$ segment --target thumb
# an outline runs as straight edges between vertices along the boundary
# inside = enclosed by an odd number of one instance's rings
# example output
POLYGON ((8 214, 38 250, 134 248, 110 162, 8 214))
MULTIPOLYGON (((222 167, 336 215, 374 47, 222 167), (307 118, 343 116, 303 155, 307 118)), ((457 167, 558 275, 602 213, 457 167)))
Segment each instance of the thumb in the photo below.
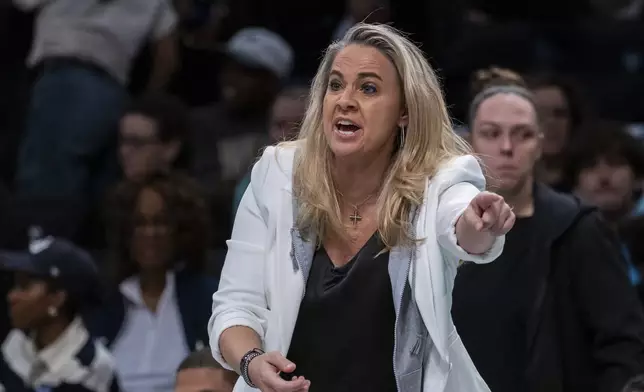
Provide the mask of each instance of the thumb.
POLYGON ((467 223, 469 223, 474 229, 478 231, 483 230, 484 226, 484 222, 481 216, 478 215, 476 211, 472 208, 467 208, 464 214, 464 217, 467 223))
POLYGON ((268 362, 282 372, 289 373, 294 372, 296 365, 290 361, 283 356, 279 353, 272 353, 268 359, 268 362))
POLYGON ((494 193, 484 191, 479 193, 474 200, 478 207, 484 210, 488 209, 491 205, 501 199, 501 196, 494 193))

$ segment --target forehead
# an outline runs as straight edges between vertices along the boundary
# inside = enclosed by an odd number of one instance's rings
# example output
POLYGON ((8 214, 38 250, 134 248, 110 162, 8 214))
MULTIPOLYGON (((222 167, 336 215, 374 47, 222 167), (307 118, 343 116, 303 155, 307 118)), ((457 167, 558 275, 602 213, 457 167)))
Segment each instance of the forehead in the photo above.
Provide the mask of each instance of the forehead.
POLYGON ((552 105, 566 105, 566 98, 563 92, 559 87, 555 86, 546 86, 534 90, 535 99, 539 105, 549 104, 552 105))
POLYGON ((352 44, 342 49, 336 56, 333 63, 332 70, 338 71, 342 73, 344 77, 355 77, 360 73, 377 73, 384 81, 391 80, 397 80, 397 73, 395 67, 388 58, 377 49, 367 46, 352 44))
POLYGON ((476 118, 477 122, 482 123, 491 123, 507 125, 536 125, 536 113, 531 103, 526 99, 514 94, 497 94, 483 101, 480 106, 476 118))

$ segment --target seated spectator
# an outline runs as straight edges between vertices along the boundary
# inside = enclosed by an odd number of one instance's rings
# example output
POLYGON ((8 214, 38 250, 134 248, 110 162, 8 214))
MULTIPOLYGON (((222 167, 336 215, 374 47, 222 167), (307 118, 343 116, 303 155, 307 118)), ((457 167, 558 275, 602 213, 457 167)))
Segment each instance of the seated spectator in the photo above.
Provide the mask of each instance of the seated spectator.
POLYGON ((225 247, 225 241, 230 237, 231 218, 230 207, 233 202, 235 187, 248 171, 258 155, 260 149, 267 144, 267 126, 272 104, 283 82, 289 78, 293 64, 293 49, 282 37, 265 28, 244 28, 234 35, 226 45, 227 61, 220 73, 220 82, 222 90, 222 101, 214 105, 195 109, 192 117, 191 138, 192 174, 207 191, 213 206, 213 244, 218 247, 225 247))
POLYGON ((222 90, 222 104, 196 109, 193 116, 194 175, 207 189, 217 188, 220 180, 231 180, 238 181, 245 173, 256 157, 260 147, 265 144, 267 124, 271 106, 280 89, 281 83, 289 77, 293 64, 293 51, 289 44, 274 32, 261 28, 244 28, 229 40, 226 50, 228 59, 220 75, 222 90))
POLYGON ((644 149, 638 141, 618 125, 606 123, 583 131, 584 137, 577 138, 570 148, 570 153, 565 170, 564 182, 568 188, 586 202, 599 208, 603 215, 609 222, 616 223, 627 217, 631 216, 641 191, 641 183, 644 178, 644 149))
POLYGON ((120 137, 119 148, 120 164, 127 180, 140 180, 157 173, 167 173, 172 169, 185 164, 184 141, 189 128, 188 110, 179 99, 167 95, 156 94, 145 96, 136 101, 126 111, 120 122, 120 137))
POLYGON ((138 182, 126 181, 118 186, 110 196, 108 207, 108 245, 118 290, 110 296, 106 305, 92 314, 91 330, 95 335, 105 339, 115 358, 118 373, 124 390, 130 392, 173 391, 176 368, 191 351, 204 347, 208 343, 207 324, 211 311, 211 296, 217 288, 217 282, 203 275, 208 235, 208 213, 205 199, 196 184, 180 174, 158 174, 138 182))
POLYGON ((585 120, 585 109, 582 104, 578 89, 571 81, 555 74, 537 74, 528 79, 528 86, 533 91, 543 132, 542 153, 538 168, 538 176, 541 181, 557 190, 561 190, 563 178, 563 166, 567 160, 566 153, 568 147, 585 120))
POLYGON ((234 372, 223 369, 219 363, 213 358, 209 349, 202 349, 191 354, 180 364, 177 373, 175 388, 175 392, 232 392, 239 375, 234 372))
POLYGON ((87 253, 64 240, 48 237, 32 243, 28 253, 0 253, 0 267, 14 273, 14 284, 8 295, 12 328, 2 344, 2 357, 0 361, 0 391, 15 392, 39 391, 60 392, 68 391, 105 392, 118 390, 113 359, 105 347, 91 337, 80 316, 85 307, 95 307, 99 301, 99 282, 96 265, 87 253))
MULTIPOLYGON (((644 178, 644 151, 640 143, 623 129, 611 124, 605 124, 596 129, 585 130, 583 138, 579 138, 571 145, 570 154, 565 174, 565 182, 570 189, 585 202, 598 207, 605 219, 617 229, 622 222, 630 218, 633 214, 637 200, 641 194, 641 183, 644 178)), ((622 246, 622 252, 625 259, 628 263, 630 278, 633 284, 639 284, 641 280, 640 272, 636 268, 632 250, 625 241, 622 246)))
MULTIPOLYGON (((273 104, 268 134, 270 144, 278 143, 282 141, 294 139, 299 131, 300 124, 304 117, 306 111, 308 95, 308 87, 299 85, 295 85, 286 88, 282 91, 273 104)), ((238 183, 235 191, 233 209, 233 217, 250 180, 250 169, 242 180, 238 183)))

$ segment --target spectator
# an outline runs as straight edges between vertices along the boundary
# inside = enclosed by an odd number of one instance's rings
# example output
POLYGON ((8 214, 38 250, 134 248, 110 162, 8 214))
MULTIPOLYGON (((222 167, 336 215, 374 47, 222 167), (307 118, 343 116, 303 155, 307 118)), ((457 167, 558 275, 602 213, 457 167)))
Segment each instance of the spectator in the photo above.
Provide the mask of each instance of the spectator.
POLYGON ((615 224, 633 214, 636 203, 641 192, 641 185, 644 178, 644 149, 639 141, 626 132, 620 125, 608 123, 584 130, 584 136, 577 139, 571 146, 570 156, 565 169, 565 181, 568 188, 586 202, 597 207, 608 221, 615 224))
POLYGON ((102 191, 116 173, 115 149, 116 143, 116 127, 125 105, 127 76, 133 59, 142 44, 151 36, 156 46, 155 60, 148 87, 150 91, 160 91, 169 79, 177 63, 174 34, 176 15, 169 0, 122 0, 100 1, 54 0, 13 0, 14 4, 24 10, 37 10, 35 34, 28 62, 39 74, 32 91, 25 138, 21 148, 17 172, 17 188, 23 194, 47 196, 74 197, 102 191))
POLYGON ((585 120, 585 109, 582 104, 578 88, 569 80, 559 75, 542 73, 535 75, 528 80, 528 85, 533 92, 538 111, 544 137, 542 143, 542 153, 538 170, 539 180, 558 190, 562 190, 565 186, 563 176, 563 167, 568 159, 566 153, 569 143, 574 139, 585 120))
MULTIPOLYGON (((282 141, 295 139, 306 110, 308 94, 308 87, 295 85, 284 89, 277 98, 273 105, 270 122, 269 131, 269 143, 272 144, 282 141)), ((243 179, 238 184, 235 190, 235 197, 233 207, 233 215, 235 214, 240 201, 250 181, 250 170, 243 179)))
POLYGON ((562 195, 535 181, 535 166, 540 154, 542 137, 534 97, 516 74, 509 78, 495 70, 478 75, 488 78, 478 82, 482 89, 472 102, 470 112, 471 143, 487 169, 488 186, 501 194, 514 209, 518 221, 507 236, 504 251, 494 263, 487 265, 466 264, 461 266, 456 278, 452 311, 455 324, 474 363, 493 392, 513 391, 541 392, 557 391, 576 392, 621 390, 629 379, 644 371, 644 316, 635 291, 630 284, 616 238, 597 212, 568 196, 562 195))
POLYGON ((14 272, 14 285, 8 295, 13 328, 3 342, 0 364, 0 390, 10 392, 64 391, 93 392, 118 391, 113 358, 102 344, 92 339, 80 315, 87 308, 95 307, 99 299, 97 268, 89 255, 69 242, 49 237, 33 242, 28 253, 4 253, 0 255, 1 268, 14 272))
POLYGON ((172 391, 177 367, 190 352, 207 344, 207 324, 211 309, 211 296, 217 288, 217 283, 202 274, 205 261, 208 235, 208 216, 205 199, 195 184, 187 178, 174 174, 159 174, 138 182, 125 182, 119 185, 110 196, 108 223, 108 241, 118 289, 109 299, 105 307, 98 309, 91 317, 92 332, 105 339, 113 353, 123 389, 130 392, 161 391, 172 391))
POLYGON ((137 181, 158 173, 167 173, 179 166, 186 165, 179 158, 186 159, 182 154, 185 150, 184 145, 189 126, 188 111, 181 101, 171 96, 155 94, 145 96, 136 101, 126 112, 120 122, 120 145, 119 152, 122 170, 128 180, 137 181))
POLYGON ((206 348, 192 353, 180 364, 177 373, 175 388, 175 392, 202 392, 206 391, 215 392, 232 392, 238 375, 232 371, 223 369, 219 363, 213 358, 210 350, 206 348))
POLYGON ((289 77, 292 67, 293 52, 289 44, 274 32, 261 28, 245 28, 236 34, 227 44, 228 61, 220 76, 223 100, 221 104, 213 106, 196 109, 193 122, 194 174, 206 188, 212 191, 218 188, 221 181, 231 180, 236 183, 244 175, 256 156, 259 148, 265 144, 267 127, 271 106, 280 88, 280 84, 289 77))
POLYGON ((233 203, 235 188, 250 168, 261 148, 267 144, 267 126, 272 104, 282 84, 290 75, 293 59, 293 51, 288 43, 275 33, 263 28, 245 28, 234 35, 227 45, 228 60, 220 75, 223 100, 219 103, 211 106, 195 109, 192 120, 192 174, 208 192, 213 208, 213 245, 223 248, 230 235, 231 219, 230 207, 233 203))

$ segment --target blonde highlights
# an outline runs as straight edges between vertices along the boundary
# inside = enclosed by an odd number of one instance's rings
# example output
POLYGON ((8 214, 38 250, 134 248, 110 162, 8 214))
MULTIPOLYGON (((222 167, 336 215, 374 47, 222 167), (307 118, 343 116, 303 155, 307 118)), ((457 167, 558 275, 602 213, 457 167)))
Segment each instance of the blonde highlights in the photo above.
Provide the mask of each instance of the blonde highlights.
POLYGON ((409 219, 412 209, 422 203, 427 179, 435 174, 439 167, 447 160, 470 153, 469 145, 453 131, 451 122, 437 77, 419 49, 409 40, 391 26, 360 23, 350 29, 342 40, 329 46, 321 63, 312 84, 309 106, 302 124, 297 144, 299 150, 294 166, 293 190, 298 202, 297 227, 302 233, 314 233, 320 242, 330 233, 344 234, 345 229, 331 171, 332 152, 324 135, 322 121, 323 104, 333 61, 340 50, 349 45, 361 45, 375 48, 385 55, 393 64, 399 76, 408 122, 404 136, 404 142, 394 154, 378 198, 378 231, 387 249, 397 245, 412 244, 415 240, 409 219))

